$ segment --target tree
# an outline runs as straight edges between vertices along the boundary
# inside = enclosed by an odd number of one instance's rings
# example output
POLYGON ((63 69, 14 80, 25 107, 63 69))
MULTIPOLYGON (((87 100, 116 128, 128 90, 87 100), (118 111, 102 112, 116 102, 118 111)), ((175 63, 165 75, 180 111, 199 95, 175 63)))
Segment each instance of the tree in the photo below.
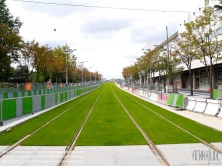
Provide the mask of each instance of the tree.
POLYGON ((193 95, 193 82, 192 69, 191 71, 192 67, 191 65, 194 58, 196 54, 196 50, 197 50, 196 46, 192 37, 193 34, 190 23, 186 23, 186 31, 182 33, 180 33, 178 38, 173 42, 175 42, 174 49, 175 50, 174 52, 175 56, 179 56, 179 57, 183 62, 186 66, 189 72, 190 90, 190 95, 193 95))
MULTIPOLYGON (((170 50, 169 57, 169 58, 167 57, 165 51, 162 56, 161 56, 159 61, 161 62, 159 67, 160 71, 164 77, 168 78, 169 82, 169 85, 172 85, 173 79, 178 77, 179 76, 180 76, 183 71, 183 67, 178 67, 179 63, 180 63, 180 59, 177 58, 175 54, 171 53, 171 52, 170 50)), ((165 87, 165 83, 164 81, 164 85, 165 87)))
POLYGON ((212 81, 212 77, 214 69, 214 64, 216 64, 218 60, 222 59, 221 54, 222 42, 219 38, 218 29, 220 26, 221 17, 217 15, 214 13, 214 9, 211 7, 207 7, 203 10, 203 14, 199 16, 198 15, 194 22, 193 20, 190 24, 185 24, 186 27, 190 25, 193 32, 192 39, 197 48, 198 54, 194 57, 201 61, 200 62, 204 64, 206 71, 208 75, 210 88, 210 98, 212 98, 213 94, 212 94, 214 86, 212 81))
POLYGON ((10 65, 13 60, 17 60, 18 53, 20 48, 20 43, 22 39, 19 35, 19 28, 20 28, 22 24, 19 19, 20 18, 15 18, 15 20, 11 14, 10 14, 9 10, 6 5, 6 0, 0 0, 0 67, 2 71, 0 73, 0 79, 4 78, 3 79, 3 80, 8 81, 9 79, 12 75, 12 69, 10 65))
POLYGON ((19 55, 18 62, 19 66, 26 68, 24 75, 25 73, 25 81, 28 82, 33 81, 30 78, 31 75, 33 71, 34 57, 35 59, 36 49, 36 44, 37 44, 34 39, 33 41, 29 42, 23 42, 21 49, 21 54, 19 55))

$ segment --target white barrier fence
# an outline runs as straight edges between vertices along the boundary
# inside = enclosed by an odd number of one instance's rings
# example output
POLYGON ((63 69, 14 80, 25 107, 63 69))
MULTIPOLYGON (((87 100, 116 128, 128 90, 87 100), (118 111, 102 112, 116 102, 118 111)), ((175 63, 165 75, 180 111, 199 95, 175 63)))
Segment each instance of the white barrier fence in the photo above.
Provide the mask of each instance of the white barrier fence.
MULTIPOLYGON (((188 103, 186 107, 186 110, 189 110, 194 112, 201 113, 208 115, 216 116, 222 118, 222 110, 221 112, 222 104, 222 100, 213 100, 207 99, 195 98, 189 97, 188 99, 188 103)), ((133 92, 137 94, 155 102, 158 102, 158 94, 150 92, 145 92, 142 90, 140 90, 132 88, 122 87, 125 90, 133 92)))
POLYGON ((222 118, 222 111, 220 111, 220 113, 216 116, 222 118))
POLYGON ((198 99, 197 97, 196 102, 196 104, 193 110, 195 112, 204 113, 205 109, 206 109, 206 105, 207 105, 206 99, 198 99))
POLYGON ((222 117, 222 113, 221 109, 222 105, 222 101, 218 100, 203 99, 195 98, 188 98, 188 104, 186 108, 188 110, 196 112, 205 114, 219 117, 222 117))
POLYGON ((193 111, 196 105, 196 99, 194 98, 188 98, 188 103, 186 107, 187 110, 193 111))
POLYGON ((158 100, 158 94, 154 93, 149 93, 148 95, 148 99, 153 100, 151 101, 157 102, 158 100))
POLYGON ((218 114, 220 112, 221 108, 221 102, 217 100, 207 100, 207 106, 204 112, 204 114, 213 115, 214 116, 218 114))

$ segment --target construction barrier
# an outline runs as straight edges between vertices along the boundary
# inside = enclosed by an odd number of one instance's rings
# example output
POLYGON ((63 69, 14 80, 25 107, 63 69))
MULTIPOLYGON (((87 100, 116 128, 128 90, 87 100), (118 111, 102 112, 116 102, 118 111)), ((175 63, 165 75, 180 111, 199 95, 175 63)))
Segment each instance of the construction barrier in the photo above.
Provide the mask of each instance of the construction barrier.
POLYGON ((217 100, 212 100, 208 99, 207 101, 207 105, 205 110, 204 113, 205 114, 216 116, 220 111, 221 109, 221 102, 217 100))
POLYGON ((138 95, 145 97, 144 94, 143 90, 139 90, 138 93, 138 95))
POLYGON ((158 94, 158 98, 157 102, 162 104, 167 105, 168 96, 170 95, 166 94, 158 94))
POLYGON ((168 105, 176 107, 184 108, 184 95, 182 94, 170 94, 167 101, 167 105, 168 105))
POLYGON ((207 104, 206 99, 200 99, 196 98, 196 104, 194 109, 193 110, 194 112, 203 113, 205 111, 207 104))
MULTIPOLYGON (((0 100, 12 98, 23 97, 38 95, 49 94, 61 92, 68 91, 76 89, 83 88, 87 91, 88 86, 96 85, 94 84, 90 84, 92 85, 75 86, 69 87, 57 88, 43 89, 27 91, 20 91, 8 92, 0 93, 0 100)), ((29 84, 26 85, 29 87, 29 85, 31 86, 31 84, 29 84)))
POLYGON ((152 101, 157 102, 158 100, 158 94, 154 93, 149 93, 148 95, 148 99, 152 101))
POLYGON ((218 99, 222 99, 222 90, 218 89, 213 89, 213 98, 218 99))
POLYGON ((186 111, 187 110, 193 111, 195 107, 196 103, 196 99, 194 98, 188 97, 188 103, 186 107, 186 111))
POLYGON ((14 118, 28 114, 43 110, 54 106, 74 98, 83 94, 91 91, 95 89, 101 85, 99 84, 92 86, 74 90, 66 91, 56 93, 46 94, 48 93, 46 90, 44 94, 39 95, 20 97, 8 99, 4 99, 0 100, 0 122, 14 118))
POLYGON ((221 110, 217 116, 218 117, 222 118, 222 112, 221 110))

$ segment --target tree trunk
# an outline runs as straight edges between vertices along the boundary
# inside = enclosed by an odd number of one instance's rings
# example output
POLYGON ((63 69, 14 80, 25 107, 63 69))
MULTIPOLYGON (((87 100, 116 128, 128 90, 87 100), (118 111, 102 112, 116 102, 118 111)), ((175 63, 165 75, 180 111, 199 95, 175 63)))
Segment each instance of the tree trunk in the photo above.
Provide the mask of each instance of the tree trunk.
POLYGON ((210 78, 209 76, 210 80, 210 83, 209 81, 210 85, 210 98, 213 98, 213 93, 212 95, 213 90, 211 89, 213 89, 212 80, 213 82, 212 77, 213 71, 212 58, 210 61, 210 78))
POLYGON ((193 96, 193 78, 191 68, 189 68, 189 72, 190 82, 190 95, 193 96))

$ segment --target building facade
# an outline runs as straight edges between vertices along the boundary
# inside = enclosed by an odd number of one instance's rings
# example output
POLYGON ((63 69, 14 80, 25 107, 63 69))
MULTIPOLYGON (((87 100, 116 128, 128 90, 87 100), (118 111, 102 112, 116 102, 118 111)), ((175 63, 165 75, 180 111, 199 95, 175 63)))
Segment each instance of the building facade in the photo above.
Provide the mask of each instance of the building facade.
MULTIPOLYGON (((178 38, 178 34, 184 32, 185 30, 184 23, 189 22, 193 20, 195 20, 196 16, 200 15, 204 7, 208 5, 213 6, 216 4, 219 4, 219 1, 214 1, 204 0, 200 7, 199 7, 192 13, 187 14, 187 16, 179 22, 178 28, 178 32, 175 33, 166 40, 159 45, 161 47, 165 49, 169 48, 167 52, 171 52, 171 45, 173 45, 173 41, 177 38, 178 38)), ((205 65, 199 60, 194 59, 191 64, 193 81, 193 89, 208 90, 209 90, 209 81, 208 76, 205 65)), ((189 72, 185 64, 183 63, 182 63, 178 66, 183 66, 184 69, 182 74, 178 78, 174 78, 173 82, 177 85, 177 88, 184 88, 189 89, 190 87, 190 81, 189 72)), ((222 89, 222 61, 219 61, 214 65, 212 78, 213 82, 213 88, 218 89, 222 89)), ((156 83, 160 81, 158 80, 162 80, 159 82, 163 83, 163 79, 159 79, 159 75, 157 71, 153 77, 153 82, 156 83)), ((165 82, 168 84, 169 82, 170 81, 165 82)))

